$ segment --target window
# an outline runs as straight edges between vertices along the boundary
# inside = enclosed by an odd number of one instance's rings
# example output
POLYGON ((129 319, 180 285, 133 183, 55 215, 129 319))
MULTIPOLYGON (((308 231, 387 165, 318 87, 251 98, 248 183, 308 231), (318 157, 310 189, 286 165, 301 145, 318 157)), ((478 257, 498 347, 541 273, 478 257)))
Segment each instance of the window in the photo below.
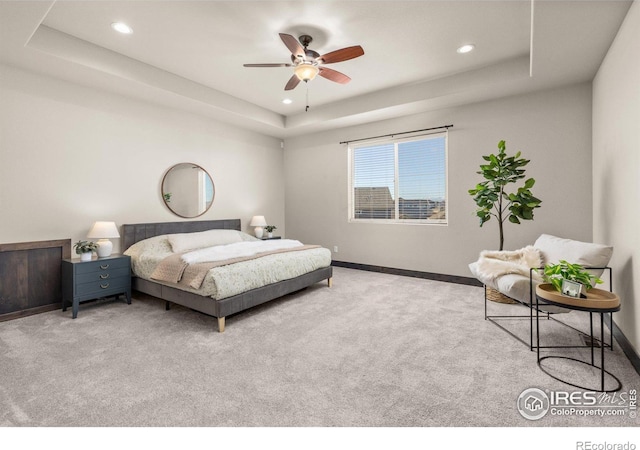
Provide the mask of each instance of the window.
POLYGON ((353 145, 349 147, 350 168, 349 181, 349 221, 383 223, 412 223, 447 224, 447 182, 446 178, 447 154, 447 133, 439 133, 426 136, 353 145))

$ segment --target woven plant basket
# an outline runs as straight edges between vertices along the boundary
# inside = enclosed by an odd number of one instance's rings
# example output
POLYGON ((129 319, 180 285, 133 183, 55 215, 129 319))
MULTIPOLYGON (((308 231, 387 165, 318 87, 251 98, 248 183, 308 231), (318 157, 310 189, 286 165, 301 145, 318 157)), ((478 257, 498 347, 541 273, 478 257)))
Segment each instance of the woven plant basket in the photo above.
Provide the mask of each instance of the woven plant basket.
POLYGON ((509 297, 494 289, 488 286, 486 288, 486 296, 488 300, 498 303, 511 304, 516 304, 517 302, 509 297))

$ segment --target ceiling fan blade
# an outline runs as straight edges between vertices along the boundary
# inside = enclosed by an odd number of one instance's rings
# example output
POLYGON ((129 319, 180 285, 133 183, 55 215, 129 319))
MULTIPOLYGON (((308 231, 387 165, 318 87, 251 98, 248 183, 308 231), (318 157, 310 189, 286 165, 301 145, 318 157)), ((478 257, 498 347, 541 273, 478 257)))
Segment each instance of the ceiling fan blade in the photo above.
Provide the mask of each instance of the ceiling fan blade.
POLYGON ((289 79, 284 89, 285 90, 291 90, 293 89, 299 84, 300 80, 295 74, 289 79))
POLYGON ((327 79, 341 84, 345 84, 352 80, 351 78, 344 74, 335 70, 323 67, 319 67, 319 71, 318 75, 319 75, 327 79))
POLYGON ((329 64, 348 60, 364 55, 364 51, 361 46, 353 46, 334 51, 323 55, 316 59, 324 64, 329 64))
POLYGON ((305 51, 296 38, 288 34, 278 33, 284 43, 290 51, 292 55, 296 56, 300 55, 303 56, 305 55, 305 51))
POLYGON ((292 65, 293 64, 283 63, 267 63, 265 64, 243 64, 244 67, 291 67, 292 65))

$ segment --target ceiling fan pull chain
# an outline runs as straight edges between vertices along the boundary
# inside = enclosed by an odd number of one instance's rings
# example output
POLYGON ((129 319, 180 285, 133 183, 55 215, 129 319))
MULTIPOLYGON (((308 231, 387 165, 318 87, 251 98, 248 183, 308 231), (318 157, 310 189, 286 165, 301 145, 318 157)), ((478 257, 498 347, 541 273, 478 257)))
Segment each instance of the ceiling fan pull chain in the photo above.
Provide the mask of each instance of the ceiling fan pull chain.
POLYGON ((308 82, 305 81, 306 87, 306 105, 305 112, 308 112, 309 106, 309 87, 308 82))

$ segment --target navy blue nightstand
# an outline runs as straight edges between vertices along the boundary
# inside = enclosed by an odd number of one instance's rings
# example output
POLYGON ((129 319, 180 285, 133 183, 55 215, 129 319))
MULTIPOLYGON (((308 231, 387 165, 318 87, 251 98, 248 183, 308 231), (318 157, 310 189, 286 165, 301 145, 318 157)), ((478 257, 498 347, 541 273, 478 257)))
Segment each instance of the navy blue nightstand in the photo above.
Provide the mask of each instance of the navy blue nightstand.
POLYGON ((81 261, 77 259, 62 259, 62 310, 66 311, 68 303, 72 305, 72 319, 77 317, 80 302, 89 300, 125 294, 128 304, 131 304, 131 260, 129 256, 117 254, 113 254, 108 257, 94 258, 90 261, 81 261))

